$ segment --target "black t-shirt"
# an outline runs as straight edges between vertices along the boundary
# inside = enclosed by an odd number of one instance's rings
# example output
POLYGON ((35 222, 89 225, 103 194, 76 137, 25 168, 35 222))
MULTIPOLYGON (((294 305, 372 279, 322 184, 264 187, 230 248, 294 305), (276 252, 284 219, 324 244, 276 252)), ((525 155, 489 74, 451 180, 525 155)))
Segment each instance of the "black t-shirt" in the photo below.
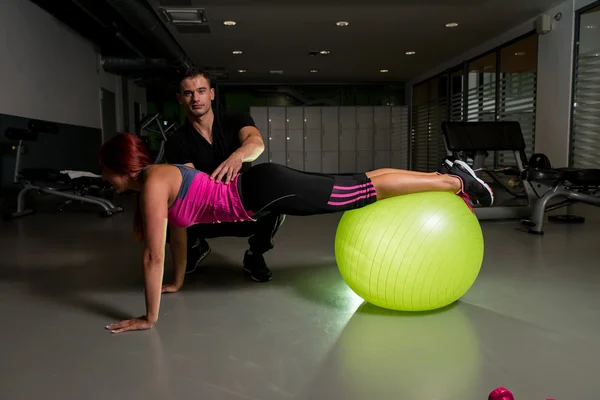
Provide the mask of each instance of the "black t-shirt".
MULTIPOLYGON (((240 147, 239 132, 243 127, 250 126, 255 127, 255 123, 251 116, 247 115, 222 115, 219 117, 215 114, 212 130, 213 140, 211 145, 188 121, 169 137, 166 144, 166 158, 168 163, 173 164, 180 164, 193 163, 195 168, 204 172, 210 174, 236 150, 240 147)), ((247 167, 247 162, 242 168, 247 167)))

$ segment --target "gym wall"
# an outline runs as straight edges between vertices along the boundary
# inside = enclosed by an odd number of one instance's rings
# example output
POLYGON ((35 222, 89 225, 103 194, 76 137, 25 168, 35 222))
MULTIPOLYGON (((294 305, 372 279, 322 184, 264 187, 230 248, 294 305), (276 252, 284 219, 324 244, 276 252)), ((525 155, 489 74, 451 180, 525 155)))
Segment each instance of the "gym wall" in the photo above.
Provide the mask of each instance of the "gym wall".
POLYGON ((27 143, 27 151, 22 157, 21 167, 42 167, 97 171, 96 151, 103 138, 102 126, 101 89, 114 93, 114 110, 110 110, 116 120, 113 130, 122 131, 126 126, 133 130, 135 126, 135 116, 139 114, 140 118, 146 113, 146 96, 145 89, 137 87, 134 83, 104 72, 100 67, 100 59, 93 44, 29 0, 3 0, 0 15, 0 27, 4 40, 0 41, 0 49, 3 55, 0 64, 0 129, 0 188, 10 187, 15 161, 14 142, 9 142, 4 135, 6 127, 26 128, 29 119, 38 119, 59 124, 59 135, 41 135, 38 142, 27 143), (127 89, 127 95, 123 96, 123 88, 127 89), (136 102, 139 113, 133 108, 136 102))
MULTIPOLYGON (((596 0, 567 0, 558 6, 544 13, 552 17, 562 12, 562 20, 554 21, 552 32, 539 36, 538 49, 535 145, 535 152, 544 153, 550 158, 553 166, 560 167, 568 166, 569 156, 571 117, 574 34, 575 11, 592 3, 596 0)), ((459 64, 465 60, 471 59, 527 33, 535 29, 534 18, 491 40, 480 45, 410 80, 407 84, 407 103, 411 103, 413 88, 416 84, 425 80, 459 64)))

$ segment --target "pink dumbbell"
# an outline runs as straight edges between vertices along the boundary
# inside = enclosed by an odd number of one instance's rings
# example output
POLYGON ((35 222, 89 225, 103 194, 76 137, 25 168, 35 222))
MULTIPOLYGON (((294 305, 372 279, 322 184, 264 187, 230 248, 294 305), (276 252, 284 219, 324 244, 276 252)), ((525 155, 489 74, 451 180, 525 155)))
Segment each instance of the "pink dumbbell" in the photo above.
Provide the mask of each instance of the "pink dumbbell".
POLYGON ((513 394, 507 389, 503 387, 498 387, 491 392, 488 397, 488 400, 515 400, 513 394))

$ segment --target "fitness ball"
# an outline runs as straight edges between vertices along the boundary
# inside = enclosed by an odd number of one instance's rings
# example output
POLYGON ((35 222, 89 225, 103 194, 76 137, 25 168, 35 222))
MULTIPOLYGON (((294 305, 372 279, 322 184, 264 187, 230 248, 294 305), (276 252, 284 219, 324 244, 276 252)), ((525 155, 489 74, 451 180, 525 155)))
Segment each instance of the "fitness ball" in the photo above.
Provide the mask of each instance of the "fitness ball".
POLYGON ((348 286, 359 296, 367 302, 382 308, 400 311, 426 311, 445 307, 462 297, 471 287, 478 275, 483 261, 484 243, 479 221, 462 199, 453 193, 445 192, 425 192, 399 196, 378 201, 360 209, 345 212, 338 225, 335 240, 335 256, 340 273, 348 286))

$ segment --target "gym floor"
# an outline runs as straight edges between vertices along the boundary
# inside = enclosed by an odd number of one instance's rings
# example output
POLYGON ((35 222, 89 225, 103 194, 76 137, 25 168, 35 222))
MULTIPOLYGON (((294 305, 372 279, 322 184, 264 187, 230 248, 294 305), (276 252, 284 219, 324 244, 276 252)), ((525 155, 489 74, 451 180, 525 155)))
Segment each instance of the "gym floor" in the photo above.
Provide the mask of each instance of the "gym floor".
POLYGON ((140 246, 131 241, 131 214, 125 213, 106 220, 71 208, 58 215, 44 212, 0 225, 2 264, 0 268, 0 329, 3 345, 0 360, 0 391, 2 399, 225 399, 339 399, 484 400, 496 386, 509 387, 517 400, 574 399, 596 399, 600 384, 597 369, 600 352, 597 340, 600 327, 599 252, 597 235, 600 215, 593 207, 574 207, 573 212, 588 217, 584 225, 547 224, 545 237, 519 232, 517 221, 482 222, 487 248, 482 272, 472 289, 456 304, 438 312, 416 315, 387 312, 364 304, 348 289, 338 273, 333 255, 334 234, 339 215, 301 218, 289 217, 277 236, 277 247, 266 258, 274 273, 274 280, 260 285, 244 279, 240 267, 247 239, 225 238, 211 240, 213 252, 180 293, 163 296, 160 321, 153 330, 113 335, 103 328, 109 323, 143 314, 145 309, 140 266, 140 246))

